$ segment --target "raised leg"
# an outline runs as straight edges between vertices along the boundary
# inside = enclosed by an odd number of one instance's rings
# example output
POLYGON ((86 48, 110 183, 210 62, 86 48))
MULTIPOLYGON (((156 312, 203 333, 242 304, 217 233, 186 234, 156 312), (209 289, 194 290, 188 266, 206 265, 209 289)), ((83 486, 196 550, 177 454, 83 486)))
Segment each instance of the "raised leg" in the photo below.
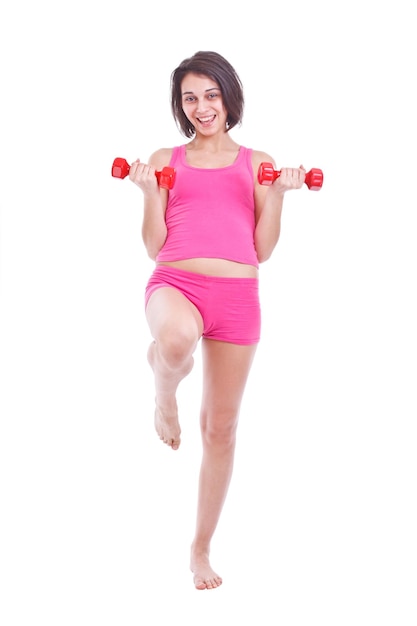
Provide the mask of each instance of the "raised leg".
POLYGON ((175 450, 179 447, 181 430, 179 425, 176 393, 178 386, 182 379, 189 374, 193 366, 193 354, 203 330, 203 324, 201 316, 195 306, 176 289, 168 287, 164 287, 157 290, 151 295, 146 310, 146 315, 150 330, 154 340, 149 348, 148 359, 154 373, 155 381, 155 427, 160 439, 175 450))

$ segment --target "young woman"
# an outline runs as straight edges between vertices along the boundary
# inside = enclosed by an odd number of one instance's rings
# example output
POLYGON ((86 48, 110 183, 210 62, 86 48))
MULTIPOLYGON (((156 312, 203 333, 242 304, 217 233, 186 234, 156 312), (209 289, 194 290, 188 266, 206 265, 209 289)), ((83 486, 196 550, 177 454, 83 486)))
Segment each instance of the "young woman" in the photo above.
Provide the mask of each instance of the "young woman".
POLYGON ((156 150, 146 164, 136 161, 131 165, 129 177, 143 191, 144 209, 142 236, 149 256, 157 263, 146 287, 146 315, 153 341, 147 354, 155 379, 155 426, 160 439, 176 451, 180 444, 180 427, 177 410, 176 393, 179 383, 192 371, 194 351, 201 338, 203 366, 203 386, 200 418, 203 451, 200 475, 196 527, 191 549, 191 568, 196 589, 211 589, 220 586, 223 579, 212 569, 209 558, 210 543, 218 523, 232 474, 237 426, 242 397, 260 337, 261 316, 258 289, 258 266, 269 258, 278 241, 284 194, 289 190, 301 188, 305 178, 305 168, 283 168, 280 175, 271 186, 262 186, 256 180, 261 161, 274 162, 270 155, 238 145, 231 137, 230 130, 242 121, 244 101, 242 84, 234 69, 227 60, 216 52, 197 52, 173 70, 171 78, 171 101, 173 114, 180 131, 191 141, 174 148, 156 150), (175 184, 171 190, 159 188, 155 172, 168 165, 176 169, 175 184))

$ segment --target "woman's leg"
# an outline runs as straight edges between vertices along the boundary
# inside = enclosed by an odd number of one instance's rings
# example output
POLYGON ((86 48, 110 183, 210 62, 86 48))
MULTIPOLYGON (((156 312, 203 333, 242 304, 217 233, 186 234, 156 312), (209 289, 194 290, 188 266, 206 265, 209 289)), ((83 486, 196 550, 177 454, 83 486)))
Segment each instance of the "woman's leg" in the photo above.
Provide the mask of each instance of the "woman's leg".
POLYGON ((151 296, 146 307, 146 315, 150 330, 154 340, 149 348, 148 359, 155 375, 155 427, 161 440, 176 450, 180 444, 180 426, 178 420, 176 397, 176 390, 182 379, 189 374, 193 366, 193 354, 203 330, 203 322, 200 314, 195 306, 179 291, 170 287, 158 288, 151 296))
POLYGON ((203 362, 203 396, 201 414, 201 427, 203 450, 203 455, 200 473, 197 518, 195 535, 191 550, 191 569, 194 574, 194 582, 197 589, 215 588, 219 586, 223 580, 211 569, 209 559, 210 543, 218 522, 226 496, 232 474, 235 448, 236 432, 241 402, 247 380, 256 350, 256 345, 245 346, 205 339, 202 346, 203 362))

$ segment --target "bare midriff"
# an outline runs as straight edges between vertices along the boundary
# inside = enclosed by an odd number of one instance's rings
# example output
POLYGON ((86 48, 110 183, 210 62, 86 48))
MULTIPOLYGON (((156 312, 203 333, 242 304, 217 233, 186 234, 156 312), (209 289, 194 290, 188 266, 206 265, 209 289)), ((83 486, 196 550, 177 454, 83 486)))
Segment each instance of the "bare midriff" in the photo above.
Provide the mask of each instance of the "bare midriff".
POLYGON ((258 278, 258 270, 255 266, 222 259, 210 258, 192 258, 188 259, 168 262, 164 261, 157 264, 161 265, 173 267, 186 271, 207 275, 220 277, 243 278, 258 278))

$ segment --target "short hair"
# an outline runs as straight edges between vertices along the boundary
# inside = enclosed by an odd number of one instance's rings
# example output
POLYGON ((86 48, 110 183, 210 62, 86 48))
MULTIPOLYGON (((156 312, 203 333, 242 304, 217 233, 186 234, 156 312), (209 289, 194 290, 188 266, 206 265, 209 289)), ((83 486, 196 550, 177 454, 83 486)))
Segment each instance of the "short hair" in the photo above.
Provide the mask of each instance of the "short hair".
POLYGON ((243 86, 237 73, 230 63, 218 53, 210 51, 199 51, 189 58, 185 59, 171 74, 171 107, 174 118, 181 133, 190 139, 195 133, 195 129, 184 113, 182 106, 182 99, 181 84, 184 77, 189 73, 200 74, 208 77, 218 84, 222 95, 223 104, 227 112, 226 132, 242 122, 244 102, 243 86))

